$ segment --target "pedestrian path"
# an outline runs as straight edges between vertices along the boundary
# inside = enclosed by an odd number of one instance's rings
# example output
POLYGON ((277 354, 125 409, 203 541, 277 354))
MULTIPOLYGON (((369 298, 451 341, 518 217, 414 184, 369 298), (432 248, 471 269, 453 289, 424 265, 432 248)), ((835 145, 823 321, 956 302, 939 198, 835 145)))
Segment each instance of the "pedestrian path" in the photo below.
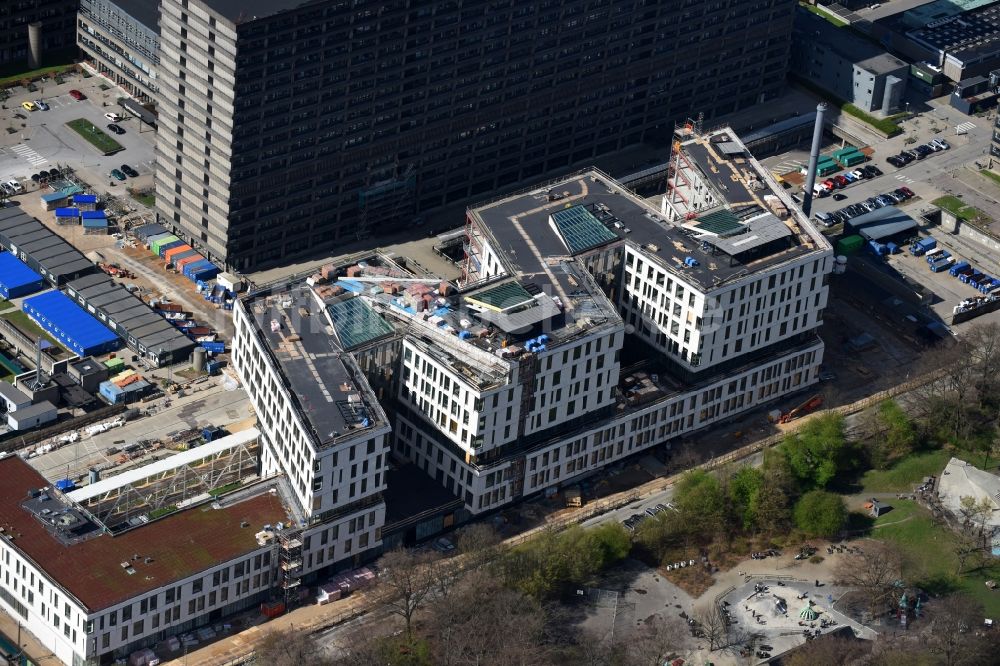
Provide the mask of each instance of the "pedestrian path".
POLYGON ((914 179, 910 178, 903 174, 895 174, 895 178, 908 184, 912 184, 915 182, 914 179))
POLYGON ((28 146, 23 144, 19 144, 12 147, 11 149, 17 156, 22 158, 29 162, 32 167, 36 167, 49 162, 49 160, 38 153, 28 146))
POLYGON ((966 121, 956 126, 956 131, 961 132, 967 132, 971 130, 976 128, 978 126, 973 122, 966 121))

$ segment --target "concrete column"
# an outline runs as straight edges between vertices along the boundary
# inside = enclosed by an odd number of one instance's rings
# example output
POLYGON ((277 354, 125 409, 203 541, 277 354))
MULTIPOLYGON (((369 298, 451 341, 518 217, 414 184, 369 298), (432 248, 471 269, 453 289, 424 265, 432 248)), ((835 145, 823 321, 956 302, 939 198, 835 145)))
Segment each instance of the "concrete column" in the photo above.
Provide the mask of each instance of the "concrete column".
POLYGON ((42 57, 42 22, 35 22, 28 25, 28 41, 29 45, 28 60, 28 69, 33 70, 41 67, 42 57))

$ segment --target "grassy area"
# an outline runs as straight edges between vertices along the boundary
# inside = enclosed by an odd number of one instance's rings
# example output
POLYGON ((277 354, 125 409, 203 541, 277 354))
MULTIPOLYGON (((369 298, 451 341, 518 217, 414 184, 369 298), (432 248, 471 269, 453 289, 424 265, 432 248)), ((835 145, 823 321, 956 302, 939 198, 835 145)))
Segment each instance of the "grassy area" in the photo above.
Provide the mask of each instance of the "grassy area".
POLYGON ((954 214, 962 221, 977 223, 988 223, 989 219, 978 209, 973 206, 965 204, 961 199, 952 195, 946 195, 934 200, 931 203, 954 214))
POLYGON ((912 492, 914 484, 919 484, 925 477, 932 475, 938 476, 952 455, 942 450, 935 450, 909 456, 888 470, 870 470, 862 476, 861 483, 864 493, 912 492))
POLYGON ((77 119, 65 123, 71 128, 93 145, 106 156, 123 150, 121 145, 102 130, 98 128, 89 121, 84 119, 77 119))
POLYGON ((178 507, 175 505, 169 505, 150 511, 148 515, 150 520, 165 516, 178 510, 178 507))
POLYGON ((0 298, 0 312, 10 309, 15 306, 11 302, 4 299, 0 298))
POLYGON ((800 6, 804 9, 824 19, 838 27, 845 27, 849 25, 848 23, 836 17, 831 15, 812 5, 805 3, 800 3, 800 6))
POLYGON ((74 69, 77 67, 73 64, 62 64, 42 68, 25 72, 8 74, 4 71, 4 76, 0 80, 0 88, 6 88, 14 85, 18 85, 26 80, 34 80, 48 76, 55 76, 74 69))
POLYGON ((13 323, 19 329, 25 333, 37 338, 39 336, 60 348, 64 348, 60 343, 36 324, 27 314, 20 310, 14 310, 3 314, 0 317, 13 323))
POLYGON ((147 207, 151 208, 155 207, 155 195, 152 193, 141 193, 131 192, 130 195, 134 200, 147 207))
POLYGON ((970 571, 961 576, 956 575, 957 565, 954 535, 947 527, 935 523, 925 510, 911 502, 898 500, 892 503, 896 508, 878 519, 872 537, 896 543, 904 552, 910 573, 909 578, 932 594, 945 594, 951 592, 966 593, 984 605, 987 617, 997 617, 1000 613, 1000 591, 992 591, 985 587, 985 581, 1000 579, 1000 563, 989 563, 982 568, 970 571))
POLYGON ((980 169, 979 173, 993 181, 995 184, 1000 185, 1000 175, 990 170, 986 169, 980 169))
POLYGON ((213 496, 218 496, 235 490, 241 486, 241 482, 234 482, 213 489, 209 491, 209 494, 213 496))
POLYGON ((797 84, 819 96, 825 99, 845 113, 867 124, 890 137, 898 134, 902 131, 895 120, 907 114, 899 114, 885 118, 877 118, 840 98, 828 91, 801 77, 794 75, 789 75, 797 84))

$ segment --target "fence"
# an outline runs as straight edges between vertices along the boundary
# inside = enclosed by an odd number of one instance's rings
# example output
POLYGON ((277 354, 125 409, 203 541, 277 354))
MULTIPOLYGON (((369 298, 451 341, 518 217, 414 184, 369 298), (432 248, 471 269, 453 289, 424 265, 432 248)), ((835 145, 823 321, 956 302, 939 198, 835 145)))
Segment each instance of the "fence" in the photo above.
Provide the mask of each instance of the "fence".
MULTIPOLYGON (((541 525, 504 540, 503 545, 509 547, 520 545, 545 530, 559 530, 661 493, 676 482, 684 472, 651 481, 637 488, 594 501, 579 509, 547 521, 541 525)), ((315 633, 367 614, 388 599, 388 595, 373 592, 357 593, 348 597, 348 601, 355 601, 351 609, 327 616, 316 617, 313 622, 296 622, 297 630, 315 633)), ((845 416, 860 412, 884 400, 918 388, 938 380, 945 375, 945 370, 937 370, 850 404, 827 410, 845 416)), ((744 459, 780 443, 787 435, 801 427, 804 419, 794 423, 788 431, 774 435, 697 465, 695 469, 714 470, 735 461, 744 459)), ((470 566, 481 564, 483 560, 471 558, 467 555, 458 555, 446 561, 447 575, 456 575, 470 566)), ((253 651, 237 657, 227 657, 227 661, 211 662, 211 666, 239 666, 253 662, 253 651)), ((768 575, 769 579, 794 580, 793 576, 781 575, 768 575)), ((205 666, 210 662, 204 661, 205 666)))

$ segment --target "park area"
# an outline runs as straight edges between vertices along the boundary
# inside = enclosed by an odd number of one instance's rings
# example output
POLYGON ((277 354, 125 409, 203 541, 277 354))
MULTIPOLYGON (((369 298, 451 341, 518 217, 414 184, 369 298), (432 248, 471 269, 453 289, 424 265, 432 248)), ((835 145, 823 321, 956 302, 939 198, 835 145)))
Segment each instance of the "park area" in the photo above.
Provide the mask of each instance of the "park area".
POLYGON ((67 122, 66 125, 72 129, 96 148, 105 155, 110 155, 123 150, 123 146, 88 120, 80 118, 67 122))

